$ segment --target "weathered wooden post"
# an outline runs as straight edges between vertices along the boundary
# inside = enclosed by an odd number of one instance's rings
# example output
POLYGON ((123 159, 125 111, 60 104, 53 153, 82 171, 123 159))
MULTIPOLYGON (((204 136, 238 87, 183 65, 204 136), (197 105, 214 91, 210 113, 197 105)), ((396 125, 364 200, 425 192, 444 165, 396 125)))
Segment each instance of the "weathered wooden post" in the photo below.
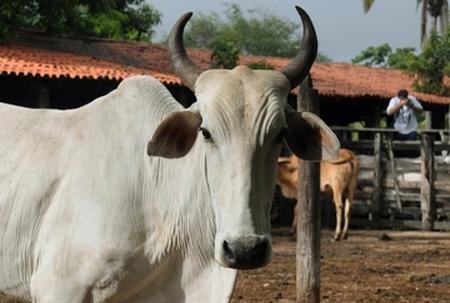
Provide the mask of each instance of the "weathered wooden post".
POLYGON ((426 231, 430 231, 434 229, 434 222, 436 215, 436 208, 434 196, 434 189, 433 185, 434 177, 434 139, 431 134, 423 133, 421 135, 421 203, 422 225, 422 230, 426 231))
MULTIPOLYGON (((305 162, 299 168, 298 201, 297 214, 298 218, 297 229, 297 251, 296 255, 297 271, 296 281, 297 293, 297 302, 308 303, 316 303, 320 302, 320 234, 321 230, 320 213, 320 198, 319 194, 320 174, 320 163, 316 162, 305 162)), ((312 88, 312 82, 309 76, 300 84, 300 92, 298 96, 298 111, 309 111, 318 114, 318 91, 312 88)))
POLYGON ((49 108, 50 104, 50 100, 49 91, 47 87, 43 84, 39 82, 33 81, 35 82, 32 82, 28 90, 28 97, 27 97, 30 103, 26 104, 31 107, 42 108, 49 108))
POLYGON ((381 146, 382 136, 380 132, 376 132, 374 139, 374 169, 373 186, 372 203, 371 207, 372 223, 372 228, 380 228, 380 221, 381 217, 380 212, 381 206, 382 184, 382 153, 381 146))

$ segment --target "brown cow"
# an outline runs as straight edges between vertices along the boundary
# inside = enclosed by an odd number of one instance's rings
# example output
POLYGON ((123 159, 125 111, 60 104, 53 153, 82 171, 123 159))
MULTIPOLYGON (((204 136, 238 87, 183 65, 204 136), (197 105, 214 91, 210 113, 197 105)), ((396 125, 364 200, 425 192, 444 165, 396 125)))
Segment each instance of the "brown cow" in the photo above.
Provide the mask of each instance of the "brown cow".
MULTIPOLYGON (((334 239, 338 241, 347 238, 351 207, 356 189, 359 170, 359 161, 355 155, 349 149, 340 149, 338 158, 336 160, 324 161, 320 162, 320 187, 322 193, 331 194, 336 208, 336 227, 334 239), (343 229, 342 228, 342 215, 344 208, 344 198, 345 200, 345 219, 343 229)), ((277 183, 280 187, 283 195, 288 198, 297 199, 298 169, 300 161, 295 155, 287 157, 279 157, 278 164, 277 183)), ((294 232, 297 224, 297 209, 295 210, 294 220, 292 226, 294 232)))

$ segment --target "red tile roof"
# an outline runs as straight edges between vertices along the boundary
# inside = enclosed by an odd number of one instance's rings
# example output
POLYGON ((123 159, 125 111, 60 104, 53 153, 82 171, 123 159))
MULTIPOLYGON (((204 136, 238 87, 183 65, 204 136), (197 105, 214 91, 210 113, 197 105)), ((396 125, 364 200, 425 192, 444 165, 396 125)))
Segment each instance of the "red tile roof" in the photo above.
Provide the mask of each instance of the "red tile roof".
MULTIPOLYGON (((388 99, 396 95, 399 89, 404 88, 424 102, 440 104, 450 104, 450 97, 414 92, 412 85, 414 81, 413 77, 400 70, 383 68, 375 68, 345 63, 315 63, 311 69, 311 73, 314 87, 319 90, 320 95, 340 97, 344 97, 358 98, 367 96, 388 99)), ((241 63, 245 64, 256 61, 265 60, 277 69, 282 69, 290 60, 283 58, 248 56, 241 59, 241 63)), ((446 78, 446 84, 450 86, 450 79, 446 78)))
MULTIPOLYGON (((119 81, 133 75, 142 74, 151 75, 166 84, 181 84, 180 80, 173 72, 165 48, 161 45, 138 42, 121 42, 106 40, 83 40, 52 38, 40 35, 27 33, 21 33, 17 36, 9 39, 0 45, 0 74, 9 75, 79 79, 102 79, 119 81)), ((450 104, 450 98, 428 94, 415 93, 412 88, 413 78, 398 70, 366 67, 342 63, 315 63, 311 72, 314 86, 321 95, 348 98, 358 98, 368 96, 387 99, 394 95, 401 88, 406 88, 424 102, 440 104, 450 104)), ((264 60, 277 69, 281 69, 290 60, 283 58, 251 56, 241 56, 240 63, 245 64, 252 62, 264 60)), ((190 49, 189 54, 194 61, 206 70, 210 65, 210 52, 206 50, 190 49)))

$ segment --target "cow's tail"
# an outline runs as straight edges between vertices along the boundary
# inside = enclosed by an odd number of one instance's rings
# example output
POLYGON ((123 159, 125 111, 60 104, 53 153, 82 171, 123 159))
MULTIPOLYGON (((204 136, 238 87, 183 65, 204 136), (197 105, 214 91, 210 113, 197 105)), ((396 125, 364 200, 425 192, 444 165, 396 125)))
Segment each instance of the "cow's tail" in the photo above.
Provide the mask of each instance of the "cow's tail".
POLYGON ((346 149, 340 149, 339 152, 338 158, 334 160, 328 160, 325 162, 336 165, 347 163, 352 161, 351 160, 356 157, 355 156, 350 150, 346 149))

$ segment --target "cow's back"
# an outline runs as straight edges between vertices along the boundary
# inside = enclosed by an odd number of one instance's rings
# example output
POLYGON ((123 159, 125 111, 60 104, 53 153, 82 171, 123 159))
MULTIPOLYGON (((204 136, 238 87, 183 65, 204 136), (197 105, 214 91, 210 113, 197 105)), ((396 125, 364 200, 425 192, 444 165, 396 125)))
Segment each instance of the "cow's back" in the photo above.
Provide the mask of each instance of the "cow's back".
POLYGON ((338 158, 334 160, 321 162, 321 187, 322 191, 326 191, 327 186, 334 187, 338 187, 335 189, 346 195, 350 194, 353 196, 357 183, 357 179, 359 171, 359 161, 352 151, 345 149, 341 148, 339 151, 338 158))
POLYGON ((60 233, 65 237, 70 237, 69 231, 65 230, 65 225, 69 220, 67 209, 81 207, 76 205, 83 195, 91 193, 113 195, 111 191, 101 190, 103 185, 119 190, 118 185, 121 181, 111 174, 122 175, 122 179, 129 179, 126 173, 126 165, 140 157, 132 157, 137 148, 145 150, 144 141, 148 140, 152 126, 146 121, 138 121, 145 118, 155 123, 171 110, 179 107, 162 85, 149 77, 136 77, 122 82, 118 89, 79 109, 63 111, 55 110, 29 109, 0 103, 0 291, 29 298, 30 276, 35 269, 41 247, 36 247, 46 241, 44 234, 60 233), (141 136, 148 132, 147 138, 141 142, 135 143, 133 135, 141 136), (154 113, 158 118, 148 117, 149 113, 154 113), (159 104, 150 98, 159 97, 159 104), (127 160, 123 167, 116 167, 127 160), (145 132, 138 127, 149 128, 145 132))
POLYGON ((32 253, 42 221, 51 202, 62 181, 63 163, 68 160, 69 154, 64 152, 64 134, 70 137, 74 123, 75 111, 35 110, 0 104, 0 157, 1 161, 0 170, 0 284, 5 291, 21 294, 29 288, 29 275, 32 271, 33 265, 32 253))

